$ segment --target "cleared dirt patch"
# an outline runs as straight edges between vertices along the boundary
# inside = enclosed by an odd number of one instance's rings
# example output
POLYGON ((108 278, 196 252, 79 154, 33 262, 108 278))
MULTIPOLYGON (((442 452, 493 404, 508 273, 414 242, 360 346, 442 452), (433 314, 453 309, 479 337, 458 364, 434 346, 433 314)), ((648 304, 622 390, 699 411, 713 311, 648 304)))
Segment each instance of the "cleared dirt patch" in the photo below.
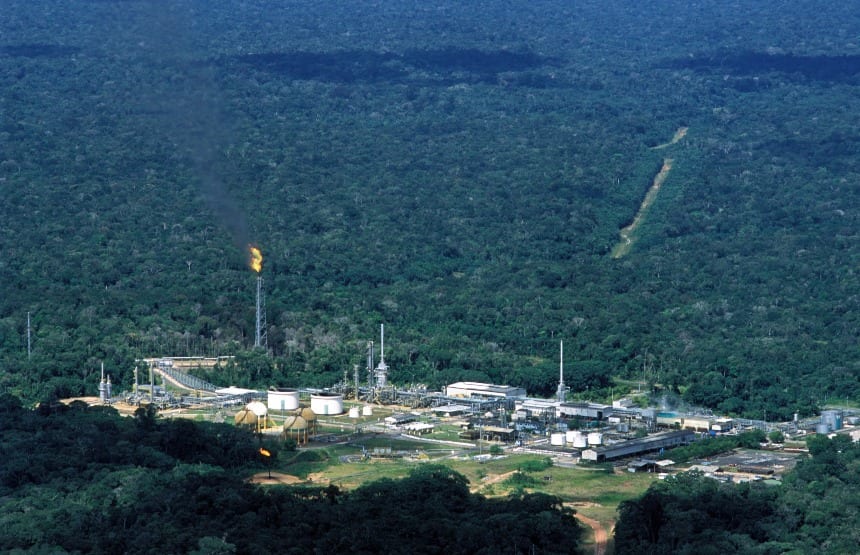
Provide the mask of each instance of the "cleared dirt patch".
POLYGON ((274 485, 278 484, 283 485, 289 485, 305 482, 302 479, 292 475, 276 472, 271 472, 271 478, 268 472, 261 472, 252 476, 249 480, 251 483, 267 485, 274 485))

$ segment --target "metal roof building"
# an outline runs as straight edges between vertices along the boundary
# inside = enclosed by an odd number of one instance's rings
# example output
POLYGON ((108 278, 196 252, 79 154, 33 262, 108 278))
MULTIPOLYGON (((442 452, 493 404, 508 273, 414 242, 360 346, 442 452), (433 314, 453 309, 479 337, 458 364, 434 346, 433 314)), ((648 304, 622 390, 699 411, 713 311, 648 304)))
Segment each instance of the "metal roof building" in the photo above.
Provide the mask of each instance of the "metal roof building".
POLYGON ((693 431, 684 430, 659 433, 652 436, 584 450, 581 459, 599 462, 611 460, 627 456, 633 456, 662 449, 688 444, 695 440, 696 435, 693 431))
POLYGON ((475 382, 457 382, 447 386, 446 391, 446 396, 454 398, 469 398, 473 397, 486 398, 503 398, 507 399, 522 398, 526 396, 526 389, 505 385, 499 385, 475 382))
POLYGON ((557 410, 560 403, 554 400, 529 398, 516 402, 516 409, 525 411, 532 416, 540 416, 545 414, 554 417, 556 417, 557 410))
MULTIPOLYGON (((613 412, 613 407, 608 405, 584 402, 567 402, 560 405, 558 409, 558 413, 560 417, 581 417, 602 420, 613 412)), ((616 412, 624 409, 615 409, 616 412)))

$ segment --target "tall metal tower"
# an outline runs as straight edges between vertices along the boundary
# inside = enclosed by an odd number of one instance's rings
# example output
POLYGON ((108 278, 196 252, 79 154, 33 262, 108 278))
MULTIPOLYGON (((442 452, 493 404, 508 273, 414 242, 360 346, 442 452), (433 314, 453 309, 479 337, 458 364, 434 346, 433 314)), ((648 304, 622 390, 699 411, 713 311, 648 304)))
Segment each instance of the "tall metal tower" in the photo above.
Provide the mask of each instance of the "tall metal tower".
POLYGON ((27 315, 27 347, 28 361, 31 357, 31 326, 30 313, 28 310, 27 315))
POLYGON ((374 343, 373 341, 368 341, 367 346, 367 371, 368 387, 373 390, 373 383, 374 343))
POLYGON ((256 297, 255 340, 254 347, 260 347, 267 348, 266 316, 265 309, 265 302, 263 290, 263 280, 262 276, 257 276, 257 282, 256 297))
POLYGON ((380 361, 374 372, 376 387, 380 389, 385 387, 387 383, 388 366, 385 364, 384 357, 384 324, 381 324, 380 360, 380 361))
POLYGON ((354 367, 354 387, 355 395, 354 397, 357 402, 359 399, 360 386, 359 379, 359 365, 355 364, 354 367))
POLYGON ((563 352, 563 339, 560 342, 560 378, 556 394, 558 401, 562 403, 565 402, 566 390, 563 377, 563 367, 564 363, 563 352))
POLYGON ((112 394, 112 388, 111 379, 109 374, 105 380, 104 365, 102 361, 101 366, 101 378, 99 386, 99 397, 102 404, 111 404, 112 394))

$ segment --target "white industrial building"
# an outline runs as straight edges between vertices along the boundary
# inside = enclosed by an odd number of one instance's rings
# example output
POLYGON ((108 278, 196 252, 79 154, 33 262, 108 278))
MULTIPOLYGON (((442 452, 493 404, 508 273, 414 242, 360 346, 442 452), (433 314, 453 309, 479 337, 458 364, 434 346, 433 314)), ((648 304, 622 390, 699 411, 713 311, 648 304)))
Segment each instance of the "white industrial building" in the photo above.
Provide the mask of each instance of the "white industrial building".
POLYGON ((456 398, 499 398, 512 399, 523 398, 527 395, 525 389, 506 385, 499 385, 474 382, 458 382, 453 384, 448 385, 446 389, 446 396, 456 398))
MULTIPOLYGON (((591 419, 602 420, 607 417, 613 412, 613 407, 603 404, 584 402, 569 402, 558 405, 558 417, 578 417, 591 419)), ((624 409, 615 409, 619 411, 624 409)))
POLYGON ((543 416, 554 418, 556 417, 560 402, 552 400, 528 398, 516 402, 515 408, 517 416, 539 418, 543 416))

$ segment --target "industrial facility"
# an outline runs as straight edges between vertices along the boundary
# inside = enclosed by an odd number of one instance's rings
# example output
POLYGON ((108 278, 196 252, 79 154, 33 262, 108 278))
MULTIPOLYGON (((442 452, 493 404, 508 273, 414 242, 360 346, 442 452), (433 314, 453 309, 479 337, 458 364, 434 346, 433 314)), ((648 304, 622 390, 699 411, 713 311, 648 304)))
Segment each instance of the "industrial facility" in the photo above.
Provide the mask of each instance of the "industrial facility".
MULTIPOLYGON (((345 370, 343 379, 329 388, 272 388, 265 392, 234 387, 219 387, 187 373, 188 369, 211 367, 227 361, 228 357, 212 358, 168 357, 139 359, 132 391, 122 396, 130 404, 152 403, 160 407, 209 407, 215 411, 230 410, 236 425, 246 426, 260 434, 277 434, 302 446, 314 441, 331 441, 364 430, 374 433, 394 434, 418 441, 437 442, 467 449, 492 444, 512 451, 537 453, 575 462, 625 464, 633 471, 662 469, 666 462, 642 458, 696 441, 705 436, 736 433, 751 428, 797 433, 839 433, 847 420, 856 423, 857 418, 837 410, 824 410, 818 419, 775 424, 707 414, 661 411, 652 407, 637 407, 631 399, 621 398, 609 404, 569 399, 564 379, 563 342, 559 346, 559 380, 554 398, 530 398, 524 388, 509 385, 475 382, 453 382, 441 391, 429 391, 424 385, 401 387, 390 380, 391 370, 385 360, 385 328, 379 325, 379 362, 375 362, 375 342, 367 341, 365 380, 356 365, 351 378, 345 370)), ((98 400, 105 405, 112 402, 111 379, 102 371, 98 400)), ((262 317, 261 282, 258 276, 258 323, 262 317)), ((265 345, 265 337, 258 332, 256 340, 265 345)))

